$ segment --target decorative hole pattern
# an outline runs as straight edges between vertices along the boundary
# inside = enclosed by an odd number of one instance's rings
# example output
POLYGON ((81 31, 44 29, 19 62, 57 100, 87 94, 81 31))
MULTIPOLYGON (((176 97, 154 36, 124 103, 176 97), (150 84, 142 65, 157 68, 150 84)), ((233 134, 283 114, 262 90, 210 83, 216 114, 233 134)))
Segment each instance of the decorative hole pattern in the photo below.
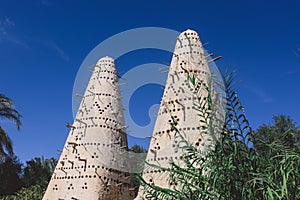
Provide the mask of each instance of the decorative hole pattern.
POLYGON ((89 196, 103 196, 99 199, 133 199, 133 191, 128 189, 132 187, 131 176, 127 173, 120 170, 120 166, 126 166, 126 156, 127 145, 126 128, 124 123, 123 110, 121 103, 120 92, 118 84, 118 75, 115 67, 114 62, 111 58, 106 57, 99 60, 95 67, 84 95, 79 95, 82 100, 80 106, 73 124, 66 124, 71 129, 65 145, 44 197, 45 200, 61 199, 65 199, 68 194, 67 199, 90 199, 89 196))
MULTIPOLYGON (((162 167, 168 167, 170 162, 173 161, 179 164, 182 162, 182 150, 181 148, 184 144, 178 135, 178 131, 188 141, 193 144, 198 148, 202 148, 207 138, 200 134, 202 123, 201 125, 197 109, 202 109, 197 107, 197 103, 203 99, 200 98, 207 94, 203 88, 207 87, 207 83, 210 73, 202 45, 199 37, 196 32, 188 30, 180 35, 177 40, 165 88, 153 133, 146 161, 152 164, 158 165, 162 167), (191 78, 195 77, 195 84, 192 84, 191 78)), ((143 174, 143 178, 150 183, 154 183, 159 186, 164 187, 177 187, 177 183, 169 183, 168 178, 168 174, 154 168, 146 165, 143 174)), ((143 197, 143 191, 140 189, 138 197, 143 197)))

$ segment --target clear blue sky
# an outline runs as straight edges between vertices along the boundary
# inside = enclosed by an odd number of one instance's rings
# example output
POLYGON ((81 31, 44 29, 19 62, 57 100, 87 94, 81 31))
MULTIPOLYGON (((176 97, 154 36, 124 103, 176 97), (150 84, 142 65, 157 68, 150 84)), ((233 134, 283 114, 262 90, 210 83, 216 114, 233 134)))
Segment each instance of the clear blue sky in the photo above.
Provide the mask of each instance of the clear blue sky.
MULTIPOLYGON (((237 70, 237 80, 241 81, 238 88, 239 94, 251 124, 255 128, 264 123, 269 123, 273 115, 284 113, 289 115, 300 125, 299 101, 300 95, 299 89, 300 83, 300 59, 295 54, 300 44, 300 1, 296 0, 281 1, 277 0, 217 1, 154 1, 62 1, 55 0, 7 1, 1 0, 0 5, 0 67, 1 71, 0 86, 0 93, 4 93, 14 101, 17 109, 23 116, 23 128, 18 132, 14 126, 6 121, 0 121, 1 125, 5 127, 13 141, 15 152, 23 162, 37 156, 49 157, 58 155, 57 149, 62 149, 68 133, 65 123, 72 122, 72 90, 77 71, 83 60, 92 49, 102 41, 111 36, 127 29, 150 26, 170 28, 181 32, 188 28, 196 30, 199 34, 207 50, 223 57, 217 64, 222 72, 227 67, 237 70)), ((134 96, 136 109, 144 112, 133 113, 134 117, 141 125, 148 122, 147 110, 151 104, 159 102, 162 92, 158 87, 149 86, 139 90, 134 96)), ((145 51, 133 53, 120 59, 117 64, 128 67, 152 61, 161 62, 170 62, 170 55, 162 52, 145 51)))

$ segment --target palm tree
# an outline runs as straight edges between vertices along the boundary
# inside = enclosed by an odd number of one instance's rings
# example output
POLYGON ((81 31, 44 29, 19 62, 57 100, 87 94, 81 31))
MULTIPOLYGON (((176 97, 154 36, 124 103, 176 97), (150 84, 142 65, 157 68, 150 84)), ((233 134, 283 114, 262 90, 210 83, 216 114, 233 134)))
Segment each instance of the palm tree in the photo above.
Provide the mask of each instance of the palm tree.
POLYGON ((25 187, 30 187, 30 186, 38 184, 46 189, 55 167, 57 163, 57 161, 55 158, 45 159, 43 157, 39 158, 40 157, 34 157, 36 158, 29 160, 31 161, 26 161, 26 165, 28 165, 24 168, 23 173, 24 173, 22 178, 25 185, 25 187))
MULTIPOLYGON (((14 109, 14 105, 11 99, 2 94, 0 94, 0 119, 7 119, 12 121, 16 125, 18 130, 21 128, 21 120, 20 120, 22 116, 20 115, 18 111, 14 109)), ((3 158, 8 156, 12 157, 14 155, 13 150, 12 143, 9 137, 6 132, 0 124, 0 158, 3 158)))

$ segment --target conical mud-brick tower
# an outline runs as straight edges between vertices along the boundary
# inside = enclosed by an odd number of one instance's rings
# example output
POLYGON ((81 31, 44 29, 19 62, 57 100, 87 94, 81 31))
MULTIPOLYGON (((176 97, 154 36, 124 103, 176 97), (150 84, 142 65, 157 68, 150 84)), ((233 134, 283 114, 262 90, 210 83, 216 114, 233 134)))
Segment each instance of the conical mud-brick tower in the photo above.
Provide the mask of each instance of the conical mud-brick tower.
MULTIPOLYGON (((204 49, 197 33, 191 30, 187 30, 178 36, 165 87, 164 94, 162 98, 147 157, 146 161, 151 164, 158 165, 162 167, 168 167, 171 160, 180 163, 183 152, 180 146, 181 138, 175 136, 174 123, 176 122, 176 127, 184 138, 197 148, 204 149, 209 142, 207 140, 209 136, 200 135, 200 121, 199 112, 195 108, 195 104, 200 96, 205 97, 208 93, 199 94, 198 89, 208 83, 211 76, 204 49), (191 83, 195 76, 197 84, 195 86, 191 83)), ((166 188, 171 188, 177 183, 169 183, 168 174, 164 173, 157 169, 153 168, 146 164, 143 173, 144 180, 149 183, 153 183, 158 186, 166 188)), ((136 199, 147 199, 142 187, 136 199)))
POLYGON ((106 57, 99 60, 94 68, 90 81, 83 96, 78 95, 82 100, 73 125, 67 124, 70 129, 70 132, 59 160, 45 194, 43 200, 129 200, 133 199, 133 191, 130 190, 131 186, 131 176, 126 172, 128 168, 127 157, 127 139, 125 131, 124 119, 120 96, 118 78, 114 62, 112 58, 106 57))

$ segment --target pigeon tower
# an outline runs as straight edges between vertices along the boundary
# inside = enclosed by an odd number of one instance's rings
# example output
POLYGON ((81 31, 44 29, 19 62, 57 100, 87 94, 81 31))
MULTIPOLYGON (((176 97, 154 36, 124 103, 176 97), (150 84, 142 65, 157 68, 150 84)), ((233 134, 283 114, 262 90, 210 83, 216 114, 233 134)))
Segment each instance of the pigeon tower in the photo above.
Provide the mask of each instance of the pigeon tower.
POLYGON ((105 57, 98 61, 94 68, 93 72, 85 92, 83 96, 78 95, 82 100, 73 124, 66 124, 70 131, 67 140, 45 194, 43 200, 125 200, 130 200, 134 198, 132 188, 130 174, 126 172, 128 168, 128 163, 126 163, 127 145, 126 128, 124 124, 123 108, 121 102, 118 78, 113 58, 105 57))
MULTIPOLYGON (((204 49, 197 33, 191 30, 187 30, 178 36, 171 64, 169 68, 169 72, 155 125, 146 161, 151 164, 158 165, 162 167, 168 167, 171 160, 179 163, 183 153, 180 144, 181 139, 175 136, 175 132, 174 128, 171 124, 176 122, 176 127, 184 138, 196 147, 203 150, 210 140, 208 136, 201 136, 200 131, 200 121, 199 112, 195 108, 195 104, 200 96, 206 96, 204 90, 199 95, 199 87, 203 87, 208 81, 211 75, 204 49), (197 83, 194 87, 189 77, 196 77, 197 83)), ((168 179, 168 174, 165 174, 159 170, 152 168, 146 164, 143 173, 143 177, 145 181, 166 188, 172 188, 177 183, 170 183, 168 179)), ((147 199, 142 187, 141 186, 137 199, 147 199)))

